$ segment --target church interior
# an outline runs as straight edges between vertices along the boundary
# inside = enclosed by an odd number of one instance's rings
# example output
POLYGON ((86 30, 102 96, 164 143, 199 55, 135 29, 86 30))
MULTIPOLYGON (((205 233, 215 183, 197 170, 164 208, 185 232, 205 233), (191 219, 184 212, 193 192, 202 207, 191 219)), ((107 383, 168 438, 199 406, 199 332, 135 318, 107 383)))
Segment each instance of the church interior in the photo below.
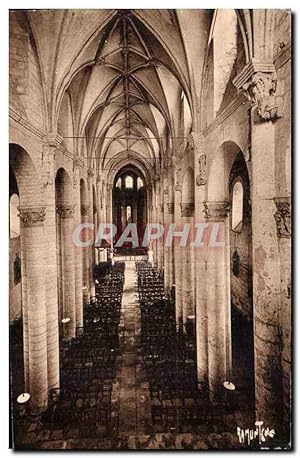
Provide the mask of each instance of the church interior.
POLYGON ((49 10, 11 10, 9 16, 9 214, 10 218, 9 267, 10 391, 11 443, 15 449, 200 449, 287 448, 291 447, 291 189, 291 15, 289 10, 144 10, 49 10), (258 422, 275 433, 249 441, 241 431, 256 428, 258 422), (191 240, 200 227, 205 232, 219 230, 213 245, 206 236, 198 245, 191 240), (100 224, 115 227, 115 234, 96 243, 100 224), (136 228, 137 244, 128 237, 118 244, 127 226, 136 228), (184 227, 192 227, 187 243, 181 243, 184 227), (148 225, 155 229, 147 244, 143 243, 148 225), (74 242, 74 230, 82 228, 80 244, 74 242), (166 230, 171 226, 175 231, 170 243, 166 230))

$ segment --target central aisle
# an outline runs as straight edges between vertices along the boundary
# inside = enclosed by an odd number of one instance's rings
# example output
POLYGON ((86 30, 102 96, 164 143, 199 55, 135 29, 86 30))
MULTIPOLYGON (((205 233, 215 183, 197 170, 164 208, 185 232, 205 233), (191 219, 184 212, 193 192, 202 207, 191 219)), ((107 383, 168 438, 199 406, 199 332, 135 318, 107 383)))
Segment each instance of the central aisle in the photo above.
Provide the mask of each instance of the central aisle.
POLYGON ((151 427, 151 407, 149 387, 142 361, 141 346, 141 315, 138 298, 136 265, 134 261, 126 261, 125 266, 125 279, 123 291, 121 314, 120 329, 121 354, 117 372, 117 378, 119 389, 118 436, 131 436, 149 434, 151 427))

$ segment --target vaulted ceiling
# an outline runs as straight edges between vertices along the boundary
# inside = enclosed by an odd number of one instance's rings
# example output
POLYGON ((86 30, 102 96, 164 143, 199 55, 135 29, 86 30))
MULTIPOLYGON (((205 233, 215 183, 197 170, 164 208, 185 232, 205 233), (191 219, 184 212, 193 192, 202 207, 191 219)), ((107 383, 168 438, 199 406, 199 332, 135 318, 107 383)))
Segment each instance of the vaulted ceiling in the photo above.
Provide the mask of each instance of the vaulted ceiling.
POLYGON ((204 56, 209 28, 203 26, 203 16, 206 20, 211 14, 204 10, 195 12, 187 10, 74 10, 58 10, 44 13, 40 11, 28 13, 28 19, 34 33, 45 72, 44 76, 49 114, 54 126, 70 107, 73 128, 64 129, 63 136, 73 137, 72 146, 77 154, 88 156, 89 166, 103 169, 120 159, 138 159, 148 168, 160 162, 162 154, 170 147, 170 139, 179 135, 178 127, 183 108, 183 99, 192 119, 195 83, 191 81, 191 74, 195 75, 197 61, 193 63, 196 54, 204 56), (195 31, 194 43, 187 34, 189 16, 191 31, 195 31), (199 31, 204 35, 201 42, 199 31))
MULTIPOLYGON (((107 26, 103 39, 100 43, 95 58, 95 64, 82 72, 71 85, 71 93, 77 92, 77 86, 84 84, 84 93, 79 122, 81 135, 85 132, 88 142, 88 151, 102 152, 101 156, 104 161, 119 153, 125 153, 130 159, 130 154, 137 152, 146 158, 156 159, 162 146, 161 138, 170 131, 171 125, 169 108, 163 86, 164 75, 160 75, 160 60, 165 53, 157 41, 138 20, 129 13, 123 12, 114 17, 107 26)), ((179 92, 181 86, 175 81, 179 92)))

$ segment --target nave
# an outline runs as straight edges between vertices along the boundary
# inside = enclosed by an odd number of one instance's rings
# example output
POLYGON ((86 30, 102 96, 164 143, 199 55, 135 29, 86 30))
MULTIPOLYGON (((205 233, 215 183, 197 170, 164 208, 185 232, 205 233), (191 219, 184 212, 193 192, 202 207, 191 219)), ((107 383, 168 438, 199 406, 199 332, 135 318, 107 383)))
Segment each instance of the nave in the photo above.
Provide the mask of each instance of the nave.
MULTIPOLYGON (((15 403, 15 432, 23 447, 49 449, 73 448, 77 449, 106 448, 126 449, 171 448, 179 449, 192 448, 214 448, 214 441, 221 440, 222 447, 241 447, 233 433, 237 424, 245 425, 254 418, 250 405, 246 403, 241 389, 233 393, 223 389, 214 403, 210 403, 208 388, 197 384, 195 333, 192 322, 186 333, 176 324, 174 301, 165 293, 162 275, 145 260, 126 260, 125 262, 101 263, 95 268, 96 295, 84 309, 84 325, 71 340, 60 339, 60 388, 49 390, 48 409, 37 417, 32 417, 22 405, 15 403)), ((17 368, 22 374, 22 367, 15 362, 13 370, 18 381, 17 368)), ((15 331, 12 352, 20 344, 15 331)), ((16 323, 11 327, 20 330, 21 323, 16 323)), ((19 388, 15 387, 14 398, 19 388)))
MULTIPOLYGON (((266 446, 291 448, 292 300, 291 250, 292 236, 291 134, 292 64, 291 12, 286 9, 80 9, 10 10, 9 53, 9 267, 10 379, 12 447, 87 448, 199 448, 232 448, 238 439, 236 426, 252 431, 257 421, 276 433, 266 446)), ((240 442, 237 447, 262 447, 258 440, 240 442)))

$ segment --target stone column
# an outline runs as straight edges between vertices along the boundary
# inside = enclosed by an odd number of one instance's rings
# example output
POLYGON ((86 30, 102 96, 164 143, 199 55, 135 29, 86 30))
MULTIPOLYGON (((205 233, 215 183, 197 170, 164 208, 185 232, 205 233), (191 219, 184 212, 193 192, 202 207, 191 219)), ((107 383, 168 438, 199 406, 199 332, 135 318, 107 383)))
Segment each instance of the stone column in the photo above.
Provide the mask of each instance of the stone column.
MULTIPOLYGON (((204 207, 204 203, 206 199, 207 189, 207 159, 204 146, 204 139, 201 134, 192 132, 194 143, 194 159, 195 181, 195 205, 194 218, 195 226, 199 224, 199 230, 203 229, 202 242, 204 244, 194 247, 194 271, 195 293, 196 338, 197 356, 197 374, 199 385, 205 389, 208 387, 208 322, 207 299, 207 243, 204 242, 207 237, 207 228, 203 225, 206 224, 204 207)), ((197 234, 197 226, 195 229, 195 237, 197 234)))
MULTIPOLYGON (((207 252, 208 248, 205 240, 207 237, 207 227, 203 232, 203 246, 194 247, 194 252, 195 266, 194 270, 195 286, 195 305, 196 327, 197 368, 198 383, 205 389, 208 387, 208 290, 207 292, 208 282, 207 278, 208 274, 207 267, 207 252)), ((204 208, 203 203, 203 196, 198 200, 196 190, 195 199, 195 224, 203 225, 206 223, 203 212, 204 208)), ((197 194, 204 192, 199 190, 197 194)), ((195 235, 197 232, 195 229, 195 235)))
POLYGON ((274 217, 277 209, 273 199, 276 195, 275 176, 275 154, 274 121, 281 116, 275 93, 277 80, 275 67, 270 59, 266 61, 253 58, 233 81, 238 90, 243 92, 252 105, 251 114, 251 140, 252 186, 251 190, 252 220, 253 297, 254 311, 255 382, 256 419, 271 425, 277 432, 277 438, 282 431, 282 340, 280 301, 280 261, 276 227, 274 217))
MULTIPOLYGON (((168 278, 168 287, 171 291, 175 281, 174 274, 174 245, 173 240, 171 245, 168 249, 168 273, 169 271, 168 278)), ((168 214, 169 216, 168 220, 168 224, 172 224, 174 221, 174 203, 169 201, 166 205, 168 214)))
POLYGON ((24 349, 28 354, 25 353, 24 361, 26 378, 26 387, 31 396, 30 406, 33 412, 37 413, 47 408, 48 388, 47 347, 47 325, 46 292, 45 282, 46 276, 46 264, 44 226, 45 215, 46 215, 45 207, 19 207, 19 213, 21 224, 21 245, 22 259, 26 262, 22 264, 22 268, 26 273, 26 290, 22 292, 27 294, 25 303, 28 332, 28 338, 24 349))
POLYGON ((126 226, 126 219, 127 221, 126 214, 126 208, 123 204, 121 207, 121 218, 122 226, 122 230, 123 232, 126 226))
POLYGON ((74 338, 76 334, 76 317, 75 294, 75 276, 74 253, 74 248, 72 236, 74 225, 74 205, 58 204, 57 207, 57 212, 59 217, 61 244, 61 248, 62 280, 62 289, 63 311, 63 318, 70 318, 70 322, 63 324, 63 332, 64 338, 69 339, 74 338))
POLYGON ((133 223, 137 223, 137 205, 133 205, 132 208, 132 221, 133 223))
MULTIPOLYGON (((181 258, 180 260, 182 264, 182 320, 184 327, 186 323, 187 316, 193 314, 192 293, 192 279, 191 260, 191 249, 190 244, 191 240, 190 235, 185 246, 181 247, 181 258)), ((194 203, 181 203, 181 211, 182 223, 183 229, 185 224, 189 224, 190 228, 189 230, 191 233, 191 228, 193 220, 194 207, 194 203)))
MULTIPOLYGON (((76 328, 79 328, 83 326, 83 310, 82 269, 82 255, 80 247, 75 245, 74 248, 75 275, 75 297, 76 319, 76 328)), ((81 224, 81 212, 80 189, 80 178, 79 173, 82 162, 78 159, 74 159, 73 168, 73 183, 74 191, 73 191, 75 207, 74 210, 74 226, 81 224)))
MULTIPOLYGON (((175 282, 174 280, 175 288, 175 295, 176 317, 176 323, 182 327, 183 322, 182 319, 182 254, 181 256, 182 250, 179 243, 177 236, 173 243, 174 249, 174 272, 175 282)), ((177 231, 182 229, 181 208, 180 206, 181 202, 181 185, 177 182, 175 185, 175 191, 174 214, 174 218, 175 230, 177 231)))
POLYGON ((219 401, 218 394, 222 388, 223 382, 229 378, 231 370, 230 365, 230 347, 231 343, 230 320, 229 279, 227 270, 229 265, 228 250, 227 244, 228 244, 226 225, 229 208, 228 202, 204 202, 206 222, 210 223, 210 235, 214 230, 217 235, 216 239, 222 245, 218 246, 212 245, 212 235, 210 236, 207 252, 207 313, 208 317, 207 322, 208 346, 208 380, 211 402, 219 401))
MULTIPOLYGON (((98 207, 95 207, 94 216, 94 224, 95 228, 94 229, 94 240, 98 239, 97 238, 97 234, 99 226, 99 214, 98 207)), ((99 252, 97 248, 94 248, 94 262, 96 266, 99 262, 99 252)))
POLYGON ((291 199, 288 197, 276 198, 275 202, 277 210, 274 216, 276 221, 280 260, 281 288, 281 312, 282 340, 282 380, 283 402, 283 425, 284 433, 289 434, 291 427, 290 423, 291 419, 291 363, 292 336, 291 327, 291 299, 292 295, 291 288, 291 199))
MULTIPOLYGON (((163 273, 163 269, 164 261, 163 262, 164 256, 164 247, 163 236, 157 240, 157 257, 158 255, 157 263, 158 269, 160 273, 163 273)), ((158 223, 162 225, 162 227, 164 223, 163 219, 164 211, 164 205, 161 200, 161 196, 159 200, 161 202, 160 203, 158 207, 158 223)))
MULTIPOLYGON (((153 206, 152 207, 152 223, 158 223, 158 198, 156 192, 156 184, 154 181, 152 189, 153 192, 152 197, 153 206)), ((152 242, 151 240, 151 247, 153 250, 153 254, 154 264, 158 269, 158 245, 157 240, 153 240, 152 242)))
MULTIPOLYGON (((94 297, 95 295, 94 271, 94 243, 93 245, 89 247, 89 290, 90 298, 94 297)), ((90 219, 89 223, 93 223, 94 208, 93 195, 93 185, 94 171, 90 169, 88 171, 88 193, 89 197, 90 215, 90 219)))
MULTIPOLYGON (((28 317, 27 294, 27 277, 26 262, 26 258, 25 251, 22 251, 22 246, 21 247, 21 258, 22 280, 21 284, 22 292, 22 310, 23 332, 23 348, 24 370, 24 384, 25 392, 30 392, 29 379, 29 332, 28 317)), ((20 238, 20 243, 22 245, 22 241, 20 238)))
MULTIPOLYGON (((108 223, 112 223, 113 221, 113 213, 112 209, 113 201, 112 193, 113 189, 113 185, 111 184, 107 184, 106 190, 107 188, 106 195, 106 220, 108 223)), ((114 261, 114 255, 112 250, 114 249, 115 239, 113 241, 112 239, 110 243, 111 249, 111 257, 113 263, 114 261)))
MULTIPOLYGON (((82 265, 82 280, 83 302, 84 304, 88 304, 90 300, 89 285, 89 247, 81 247, 82 265)), ((81 223, 84 224, 89 222, 89 218, 90 208, 87 204, 81 204, 81 223)), ((89 235, 88 230, 84 229, 82 232, 82 238, 81 236, 83 242, 87 242, 89 239, 89 235)))
MULTIPOLYGON (((101 180, 100 176, 98 174, 96 181, 96 189, 97 203, 96 201, 97 210, 95 226, 95 230, 94 234, 95 240, 97 239, 97 235, 99 227, 99 225, 101 222, 101 198, 100 194, 101 180)), ((95 250, 95 260, 96 264, 99 264, 100 260, 100 255, 99 250, 97 247, 95 250)))
POLYGON ((47 323, 47 357, 48 379, 48 389, 59 387, 59 328, 58 305, 57 272, 57 251, 56 228, 56 216, 55 175, 54 167, 55 161, 56 151, 62 141, 62 137, 57 134, 48 134, 44 141, 43 174, 42 178, 45 191, 45 201, 47 208, 44 225, 46 232, 47 230, 46 271, 47 280, 46 297, 47 323))
POLYGON ((253 238, 252 242, 253 256, 253 292, 254 314, 255 374, 256 410, 257 419, 267 422, 273 425, 275 429, 281 428, 282 391, 281 366, 280 281, 278 243, 274 217, 276 209, 273 199, 275 194, 274 171, 274 128, 272 122, 263 123, 256 120, 252 130, 252 193, 251 197, 252 207, 252 228, 253 238))
POLYGON ((164 205, 163 203, 164 209, 164 214, 163 218, 164 224, 164 238, 163 236, 164 244, 163 248, 164 250, 164 286, 165 288, 169 293, 170 289, 170 262, 169 260, 171 247, 167 247, 165 244, 167 231, 169 226, 170 216, 168 209, 168 188, 167 186, 164 190, 164 205))

